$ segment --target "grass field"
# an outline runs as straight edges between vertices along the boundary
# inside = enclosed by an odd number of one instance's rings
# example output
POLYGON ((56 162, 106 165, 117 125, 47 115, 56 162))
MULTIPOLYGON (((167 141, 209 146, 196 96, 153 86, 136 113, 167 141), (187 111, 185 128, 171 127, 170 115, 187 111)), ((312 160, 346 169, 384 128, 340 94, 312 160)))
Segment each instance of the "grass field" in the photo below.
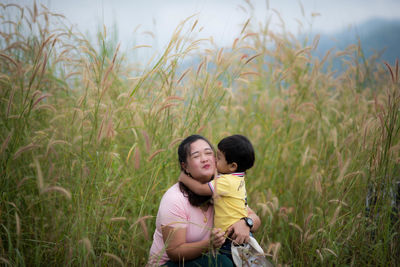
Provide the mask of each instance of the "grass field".
MULTIPOLYGON (((108 266, 112 265, 145 266, 152 238, 159 201, 166 190, 178 180, 177 147, 182 138, 195 133, 202 134, 215 144, 223 137, 236 133, 247 135, 256 148, 256 164, 248 173, 246 182, 249 204, 262 218, 262 227, 255 235, 271 261, 280 266, 394 266, 400 263, 399 214, 393 212, 392 196, 395 191, 395 182, 399 181, 400 143, 400 95, 398 63, 384 64, 376 58, 364 58, 361 44, 354 44, 343 51, 328 53, 323 59, 313 54, 318 44, 318 35, 301 41, 289 33, 272 32, 267 25, 244 24, 240 34, 230 47, 219 48, 210 40, 195 39, 199 28, 194 17, 179 25, 164 51, 146 64, 128 60, 129 54, 122 51, 105 27, 92 42, 66 23, 64 19, 43 7, 22 7, 11 5, 1 7, 0 69, 0 145, 1 178, 0 213, 0 262, 5 265, 18 266, 64 265, 71 266, 108 266), (332 59, 341 59, 343 72, 332 70, 332 59)), ((138 53, 147 47, 136 47, 138 53)))

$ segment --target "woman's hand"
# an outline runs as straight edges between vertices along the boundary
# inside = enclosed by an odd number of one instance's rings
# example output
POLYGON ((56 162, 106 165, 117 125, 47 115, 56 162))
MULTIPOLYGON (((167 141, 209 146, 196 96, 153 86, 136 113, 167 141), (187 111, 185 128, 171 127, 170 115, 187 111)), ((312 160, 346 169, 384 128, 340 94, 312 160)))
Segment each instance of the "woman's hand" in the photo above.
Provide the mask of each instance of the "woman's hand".
POLYGON ((246 243, 249 241, 250 228, 249 228, 244 220, 240 220, 230 226, 227 230, 227 236, 231 236, 230 237, 235 244, 239 244, 246 243))
POLYGON ((226 238, 224 233, 221 229, 217 228, 214 228, 211 233, 211 235, 210 239, 211 243, 214 248, 220 248, 224 243, 226 238))

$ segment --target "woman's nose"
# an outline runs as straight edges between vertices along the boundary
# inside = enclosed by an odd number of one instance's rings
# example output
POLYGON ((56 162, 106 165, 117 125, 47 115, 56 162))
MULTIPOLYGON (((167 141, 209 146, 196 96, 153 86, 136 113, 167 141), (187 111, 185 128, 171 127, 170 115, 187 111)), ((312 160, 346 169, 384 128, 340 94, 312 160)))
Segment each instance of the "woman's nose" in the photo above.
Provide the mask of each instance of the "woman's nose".
POLYGON ((206 155, 201 155, 201 161, 204 162, 208 160, 206 159, 208 159, 206 155))

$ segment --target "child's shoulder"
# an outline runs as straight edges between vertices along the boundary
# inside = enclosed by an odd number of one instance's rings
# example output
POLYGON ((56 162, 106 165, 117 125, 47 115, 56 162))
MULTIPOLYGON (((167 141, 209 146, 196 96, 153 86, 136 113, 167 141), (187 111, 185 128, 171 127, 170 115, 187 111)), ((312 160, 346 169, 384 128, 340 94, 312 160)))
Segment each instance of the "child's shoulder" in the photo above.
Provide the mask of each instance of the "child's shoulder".
POLYGON ((219 174, 216 179, 218 180, 220 179, 224 180, 222 179, 232 179, 243 178, 245 177, 245 173, 230 173, 228 174, 219 174))

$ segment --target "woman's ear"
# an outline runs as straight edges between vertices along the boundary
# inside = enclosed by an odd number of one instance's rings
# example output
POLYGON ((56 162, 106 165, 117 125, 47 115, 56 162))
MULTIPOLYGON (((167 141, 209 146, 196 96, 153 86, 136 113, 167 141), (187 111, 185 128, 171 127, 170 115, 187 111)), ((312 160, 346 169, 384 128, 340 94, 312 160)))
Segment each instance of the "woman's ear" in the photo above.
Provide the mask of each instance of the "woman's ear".
POLYGON ((232 173, 236 171, 238 167, 236 162, 233 162, 229 164, 229 169, 231 173, 232 171, 232 173))
POLYGON ((181 162, 181 166, 182 170, 184 170, 186 173, 186 166, 185 162, 181 162))

